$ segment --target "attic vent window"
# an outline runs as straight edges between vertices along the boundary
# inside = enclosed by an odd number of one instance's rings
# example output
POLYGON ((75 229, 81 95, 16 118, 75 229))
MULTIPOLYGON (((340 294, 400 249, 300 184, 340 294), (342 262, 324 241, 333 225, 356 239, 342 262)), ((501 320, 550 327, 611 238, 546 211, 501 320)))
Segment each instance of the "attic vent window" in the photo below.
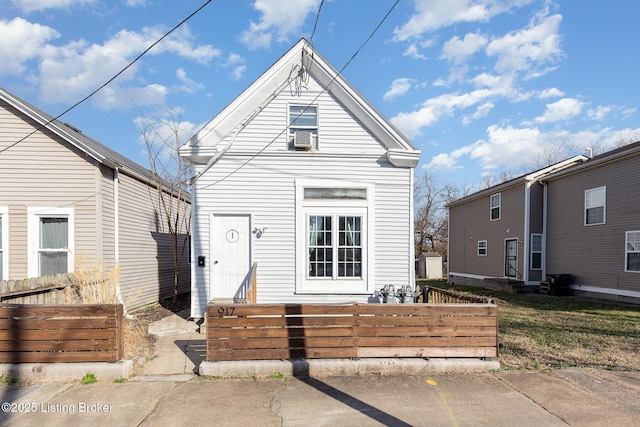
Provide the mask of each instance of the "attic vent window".
POLYGON ((295 149, 305 149, 303 150, 317 149, 318 123, 318 108, 314 105, 289 105, 289 139, 291 146, 295 149))

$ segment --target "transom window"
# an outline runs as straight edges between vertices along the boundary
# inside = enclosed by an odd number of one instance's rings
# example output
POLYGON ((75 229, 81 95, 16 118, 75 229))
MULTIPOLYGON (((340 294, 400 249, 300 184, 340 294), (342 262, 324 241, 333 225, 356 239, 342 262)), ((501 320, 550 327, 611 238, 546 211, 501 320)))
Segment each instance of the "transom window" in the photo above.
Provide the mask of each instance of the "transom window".
POLYGON ((531 234, 531 250, 530 268, 538 270, 542 268, 542 234, 531 234))
POLYGON ((363 218, 358 216, 324 215, 312 215, 308 217, 309 223, 309 267, 308 278, 362 278, 362 231, 363 218))
POLYGON ((585 190, 585 212, 584 217, 585 225, 590 225, 605 224, 606 214, 606 187, 600 187, 595 189, 585 190))
POLYGON ((496 220, 500 219, 501 196, 501 193, 499 193, 491 196, 490 201, 490 219, 492 220, 496 220))
POLYGON ((479 241, 478 242, 478 248, 477 252, 478 256, 486 256, 487 254, 487 241, 485 240, 481 240, 479 241))
POLYGON ((625 261, 625 271, 632 272, 640 272, 640 231, 627 231, 626 234, 625 261))

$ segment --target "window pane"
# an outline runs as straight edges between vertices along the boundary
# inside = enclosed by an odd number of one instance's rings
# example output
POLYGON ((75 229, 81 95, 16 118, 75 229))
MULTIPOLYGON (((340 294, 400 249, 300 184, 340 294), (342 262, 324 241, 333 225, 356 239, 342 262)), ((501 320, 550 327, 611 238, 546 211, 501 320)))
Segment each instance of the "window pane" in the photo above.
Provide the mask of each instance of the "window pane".
POLYGON ((542 251, 542 236, 538 235, 532 235, 531 238, 531 248, 532 252, 538 252, 542 251))
POLYGON ((40 249, 63 249, 68 247, 68 218, 44 218, 40 218, 40 249))
POLYGON ((600 224, 604 223, 604 207, 594 207, 596 208, 591 208, 587 209, 586 225, 587 224, 600 224))
POLYGON ((628 253, 627 256, 627 270, 630 271, 640 271, 640 253, 628 253))
POLYGON ((58 274, 67 273, 68 261, 67 252, 41 252, 39 255, 39 271, 41 276, 58 274))
POLYGON ((332 239, 331 241, 332 220, 331 216, 309 216, 309 277, 332 277, 332 239))
POLYGON ((541 267, 542 254, 539 252, 532 254, 531 268, 534 269, 540 269, 541 267))
POLYGON ((338 277, 361 277, 362 257, 361 237, 362 229, 362 218, 355 216, 339 216, 338 269, 338 277))
POLYGON ((499 219, 500 215, 500 211, 498 206, 497 208, 492 208, 491 211, 491 219, 499 219))
POLYGON ((501 194, 496 194, 491 196, 491 206, 492 208, 501 206, 500 205, 501 194))
POLYGON ((351 199, 366 200, 366 189, 350 188, 304 188, 304 199, 351 199))
POLYGON ((317 106, 290 106, 290 123, 291 127, 317 127, 317 106))

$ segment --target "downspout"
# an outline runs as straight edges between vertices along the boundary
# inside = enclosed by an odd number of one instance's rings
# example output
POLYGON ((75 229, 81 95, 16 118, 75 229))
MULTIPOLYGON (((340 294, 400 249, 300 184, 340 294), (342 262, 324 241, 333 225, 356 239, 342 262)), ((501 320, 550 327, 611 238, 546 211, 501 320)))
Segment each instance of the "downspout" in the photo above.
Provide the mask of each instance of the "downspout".
POLYGON ((223 146, 220 151, 216 152, 209 160, 203 169, 187 182, 191 186, 218 161, 230 148, 241 131, 269 104, 287 87, 292 83, 295 78, 302 77, 306 72, 306 68, 303 66, 296 66, 291 71, 288 79, 282 84, 262 103, 240 124, 229 143, 223 146))
POLYGON ((525 187, 525 215, 524 220, 523 253, 524 257, 523 262, 523 280, 527 286, 529 279, 529 260, 530 254, 529 249, 530 241, 530 224, 531 220, 530 216, 531 212, 530 211, 531 207, 530 204, 531 182, 527 180, 525 187))
MULTIPOLYGON (((117 266, 119 263, 119 191, 119 170, 116 166, 114 170, 113 184, 114 182, 114 261, 117 266)), ((116 286, 116 292, 118 301, 123 307, 123 312, 126 319, 135 319, 135 316, 128 314, 125 303, 122 297, 120 289, 121 283, 116 286)))
POLYGON ((409 285, 415 292, 416 288, 415 265, 415 227, 414 218, 415 220, 414 211, 414 196, 413 192, 414 180, 414 168, 410 168, 410 181, 411 185, 410 198, 410 255, 410 281, 409 285))

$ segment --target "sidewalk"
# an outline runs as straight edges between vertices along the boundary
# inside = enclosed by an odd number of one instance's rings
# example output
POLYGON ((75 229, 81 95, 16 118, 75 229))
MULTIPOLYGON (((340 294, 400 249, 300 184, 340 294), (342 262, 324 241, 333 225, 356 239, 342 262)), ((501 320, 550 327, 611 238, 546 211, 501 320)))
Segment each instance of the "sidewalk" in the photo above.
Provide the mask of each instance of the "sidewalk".
POLYGON ((197 325, 176 315, 151 329, 160 335, 156 344, 157 357, 146 364, 144 375, 119 383, 103 380, 87 385, 77 384, 0 385, 0 425, 17 426, 43 425, 68 427, 89 425, 154 426, 226 425, 231 426, 381 426, 452 426, 475 425, 510 426, 635 426, 640 412, 640 371, 624 372, 589 369, 571 369, 548 371, 509 371, 453 373, 423 370, 416 374, 295 377, 281 374, 262 378, 222 379, 195 377, 194 372, 204 358, 204 338, 197 330, 197 325))

